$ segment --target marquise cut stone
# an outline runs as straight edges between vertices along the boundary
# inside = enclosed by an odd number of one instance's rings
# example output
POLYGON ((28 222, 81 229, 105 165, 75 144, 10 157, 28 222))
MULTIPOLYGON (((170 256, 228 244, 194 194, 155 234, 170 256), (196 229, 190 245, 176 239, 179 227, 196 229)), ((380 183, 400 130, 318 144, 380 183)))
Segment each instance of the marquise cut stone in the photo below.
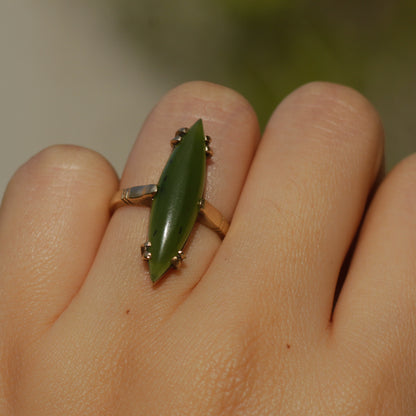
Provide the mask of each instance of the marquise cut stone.
POLYGON ((202 197, 205 185, 206 167, 205 138, 203 129, 202 120, 198 120, 183 136, 181 141, 174 148, 165 166, 158 183, 158 189, 152 204, 150 219, 148 240, 151 244, 151 257, 149 261, 149 271, 153 282, 158 281, 171 266, 171 261, 184 246, 197 219, 199 208, 199 203, 202 197))

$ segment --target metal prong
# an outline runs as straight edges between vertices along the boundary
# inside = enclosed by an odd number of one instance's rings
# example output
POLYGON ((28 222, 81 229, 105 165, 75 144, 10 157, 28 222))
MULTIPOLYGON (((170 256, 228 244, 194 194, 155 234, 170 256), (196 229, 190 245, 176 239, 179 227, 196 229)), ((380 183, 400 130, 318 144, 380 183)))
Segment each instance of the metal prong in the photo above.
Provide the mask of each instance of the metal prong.
POLYGON ((176 148, 174 147, 177 146, 182 140, 182 136, 178 136, 174 137, 171 141, 171 144, 172 148, 176 148))
POLYGON ((211 137, 207 135, 206 135, 204 139, 205 141, 205 151, 207 158, 211 158, 213 156, 213 152, 210 147, 211 139, 211 137))
POLYGON ((172 148, 174 148, 180 143, 182 139, 186 134, 189 130, 189 128, 185 127, 178 129, 175 134, 175 136, 171 141, 172 148))
POLYGON ((182 250, 181 250, 179 251, 178 251, 177 255, 172 258, 171 261, 171 265, 176 269, 180 268, 185 258, 185 256, 182 250))
POLYGON ((149 241, 147 242, 141 246, 141 251, 142 257, 145 261, 149 261, 150 260, 152 256, 150 251, 151 249, 151 242, 149 241))
POLYGON ((178 129, 175 134, 175 136, 183 137, 189 130, 189 128, 185 127, 178 129))

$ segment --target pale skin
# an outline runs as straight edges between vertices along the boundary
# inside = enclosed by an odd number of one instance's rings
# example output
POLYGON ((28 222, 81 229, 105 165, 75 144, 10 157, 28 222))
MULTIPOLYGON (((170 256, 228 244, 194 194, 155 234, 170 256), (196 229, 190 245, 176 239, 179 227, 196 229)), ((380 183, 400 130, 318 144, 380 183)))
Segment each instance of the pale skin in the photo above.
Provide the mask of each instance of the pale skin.
POLYGON ((1 416, 98 415, 182 415, 277 415, 408 416, 416 413, 416 158, 412 155, 398 165, 382 182, 365 210, 383 162, 383 129, 376 111, 364 97, 349 88, 325 83, 311 83, 295 91, 279 105, 271 117, 261 140, 256 115, 246 100, 228 88, 193 81, 169 92, 149 115, 134 145, 120 182, 107 160, 90 150, 68 146, 55 146, 37 154, 15 173, 5 193, 0 212, 0 412, 1 416), (198 223, 186 249, 185 266, 153 287, 139 247, 147 239, 148 207, 122 207, 110 218, 108 204, 117 188, 156 182, 170 153, 170 141, 177 128, 189 125, 202 117, 206 133, 211 136, 214 155, 209 165, 205 197, 231 221, 230 231, 222 242, 214 232, 198 223), (361 227, 343 288, 332 313, 334 295, 340 268, 361 223, 361 227))

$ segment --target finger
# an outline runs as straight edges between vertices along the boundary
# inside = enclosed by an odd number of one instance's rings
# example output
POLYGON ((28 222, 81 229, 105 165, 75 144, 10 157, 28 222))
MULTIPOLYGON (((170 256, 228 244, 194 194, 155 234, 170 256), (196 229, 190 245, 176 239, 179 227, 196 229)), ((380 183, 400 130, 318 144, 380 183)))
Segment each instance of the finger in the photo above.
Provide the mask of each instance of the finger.
POLYGON ((42 151, 19 169, 10 182, 3 199, 0 214, 0 307, 6 315, 4 322, 25 334, 39 329, 53 321, 69 303, 81 285, 91 265, 100 241, 109 219, 107 202, 117 186, 117 178, 111 166, 99 155, 89 150, 71 146, 55 146, 42 151))
POLYGON ((367 214, 361 231, 348 275, 335 309, 333 322, 334 338, 345 354, 346 363, 354 361, 357 368, 370 379, 375 376, 377 380, 383 379, 400 386, 414 386, 414 373, 416 353, 415 343, 416 321, 416 256, 416 156, 413 155, 402 162, 390 173, 378 190, 367 214), (380 372, 385 372, 380 378, 380 372))
MULTIPOLYGON (((259 135, 257 120, 254 112, 246 100, 236 93, 226 88, 206 83, 195 82, 180 86, 165 96, 149 116, 141 131, 127 163, 121 182, 121 187, 126 187, 157 182, 170 153, 170 140, 178 128, 192 125, 199 117, 203 120, 205 133, 212 137, 212 147, 214 154, 207 167, 207 182, 204 196, 230 220, 249 166, 259 135)), ((128 310, 146 309, 146 313, 151 315, 150 311, 170 311, 177 306, 201 278, 221 243, 217 233, 197 223, 192 235, 185 248, 187 257, 184 266, 178 271, 172 272, 155 287, 151 282, 147 265, 140 257, 140 245, 146 241, 149 215, 149 207, 124 207, 116 211, 108 228, 94 268, 83 289, 79 303, 95 304, 101 310, 110 302, 128 310)))
POLYGON ((369 191, 378 171, 382 157, 382 131, 379 119, 373 108, 360 94, 346 87, 322 83, 313 83, 298 89, 279 106, 269 122, 249 174, 235 214, 232 227, 204 283, 211 286, 211 297, 223 303, 223 294, 238 293, 237 306, 255 319, 261 316, 281 330, 315 333, 326 328, 330 318, 335 286, 340 268, 360 221, 369 191))

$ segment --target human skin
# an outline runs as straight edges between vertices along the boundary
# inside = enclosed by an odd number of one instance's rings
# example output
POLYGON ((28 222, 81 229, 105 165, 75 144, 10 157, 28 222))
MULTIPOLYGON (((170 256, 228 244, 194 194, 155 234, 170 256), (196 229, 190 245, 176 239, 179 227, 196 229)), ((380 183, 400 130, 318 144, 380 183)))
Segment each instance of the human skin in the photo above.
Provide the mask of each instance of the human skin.
POLYGON ((1 416, 98 415, 186 416, 191 415, 277 415, 408 416, 416 413, 416 158, 412 155, 399 164, 375 189, 383 158, 383 129, 377 113, 366 99, 346 86, 313 82, 296 90, 279 105, 271 117, 261 140, 256 115, 246 100, 230 89, 195 81, 180 86, 168 93, 149 115, 132 150, 120 182, 107 160, 90 150, 71 146, 54 146, 36 155, 17 171, 6 190, 0 212, 0 412, 1 416), (197 223, 187 247, 185 265, 153 286, 139 249, 146 240, 149 215, 148 207, 121 207, 110 218, 109 201, 118 188, 156 182, 171 151, 169 142, 177 128, 190 125, 200 117, 204 122, 205 132, 211 136, 214 155, 207 168, 206 198, 232 222, 229 232, 222 242, 213 231, 197 223), (359 229, 344 285, 333 311, 333 301, 340 269, 359 229))

